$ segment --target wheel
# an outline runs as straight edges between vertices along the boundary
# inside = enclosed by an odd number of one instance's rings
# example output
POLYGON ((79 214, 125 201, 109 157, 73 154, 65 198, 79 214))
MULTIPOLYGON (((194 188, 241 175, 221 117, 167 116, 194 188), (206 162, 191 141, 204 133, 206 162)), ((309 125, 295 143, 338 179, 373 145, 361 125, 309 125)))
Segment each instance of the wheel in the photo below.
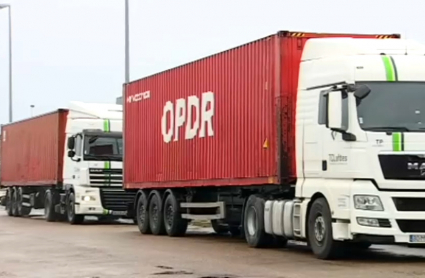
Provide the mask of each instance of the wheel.
POLYGON ((19 215, 18 204, 18 190, 15 188, 12 193, 12 212, 13 216, 17 217, 21 216, 19 215))
POLYGON ((44 215, 47 222, 53 222, 57 220, 57 214, 55 211, 54 193, 50 190, 47 190, 45 194, 44 205, 44 215))
POLYGON ((308 217, 308 239, 313 252, 317 258, 325 260, 333 259, 339 257, 342 253, 343 246, 343 242, 333 241, 332 222, 331 215, 329 206, 327 202, 324 198, 319 198, 314 201, 310 210, 308 217))
POLYGON ((70 192, 67 199, 67 212, 66 210, 67 215, 67 219, 69 223, 73 225, 76 224, 80 224, 84 222, 84 215, 76 215, 75 212, 75 197, 74 192, 70 192))
POLYGON ((151 232, 149 223, 148 202, 146 194, 142 190, 142 192, 137 202, 136 215, 136 222, 138 226, 139 230, 142 234, 150 234, 151 232))
POLYGON ((149 224, 152 234, 156 235, 160 235, 165 234, 165 230, 163 218, 162 207, 162 199, 160 194, 158 191, 154 191, 154 192, 149 202, 149 207, 148 211, 149 215, 149 224))
POLYGON ((29 215, 31 211, 31 207, 23 206, 23 193, 24 195, 23 189, 24 188, 20 187, 16 190, 18 191, 17 196, 18 200, 17 201, 17 206, 18 212, 20 216, 27 216, 29 215))
POLYGON ((14 191, 10 188, 8 188, 6 194, 6 207, 7 215, 9 216, 13 216, 13 212, 12 207, 13 209, 12 202, 12 191, 14 191))
POLYGON ((181 218, 180 205, 176 197, 172 192, 166 198, 164 204, 163 216, 165 229, 167 234, 172 237, 181 236, 185 235, 188 225, 188 221, 181 218))
POLYGON ((229 232, 229 230, 227 226, 223 225, 217 220, 211 220, 211 225, 216 234, 225 234, 229 232))
POLYGON ((264 209, 265 201, 260 197, 252 195, 248 199, 245 207, 244 214, 244 232, 246 241, 250 247, 259 248, 265 247, 269 245, 272 239, 272 236, 265 233, 264 226, 264 209))

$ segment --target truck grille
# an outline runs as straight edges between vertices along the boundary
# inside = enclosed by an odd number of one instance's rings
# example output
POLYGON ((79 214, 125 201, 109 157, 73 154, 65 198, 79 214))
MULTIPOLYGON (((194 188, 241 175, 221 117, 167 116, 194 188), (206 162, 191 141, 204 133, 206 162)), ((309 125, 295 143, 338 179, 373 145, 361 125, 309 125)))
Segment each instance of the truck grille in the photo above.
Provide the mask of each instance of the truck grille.
POLYGON ((89 174, 90 184, 96 186, 122 186, 123 180, 123 178, 122 169, 110 169, 94 168, 90 168, 89 170, 89 174))
POLYGON ((115 211, 127 211, 128 209, 128 204, 133 204, 136 193, 137 192, 127 192, 122 189, 114 188, 100 188, 100 196, 102 205, 104 209, 115 211))
POLYGON ((421 233, 425 232, 425 220, 396 220, 399 227, 402 232, 407 233, 421 233))
POLYGON ((425 198, 401 198, 397 197, 399 198, 393 198, 394 203, 397 210, 400 211, 410 211, 414 212, 425 211, 425 198))

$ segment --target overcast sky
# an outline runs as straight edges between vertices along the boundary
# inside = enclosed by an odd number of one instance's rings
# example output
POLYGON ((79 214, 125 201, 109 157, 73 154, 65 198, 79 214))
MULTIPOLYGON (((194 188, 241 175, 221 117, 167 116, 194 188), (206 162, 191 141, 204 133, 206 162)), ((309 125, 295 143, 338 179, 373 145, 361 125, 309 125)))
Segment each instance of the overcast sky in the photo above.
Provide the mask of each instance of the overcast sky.
MULTIPOLYGON (((424 17, 425 4, 418 0, 393 1, 369 0, 320 0, 243 0, 130 0, 131 80, 169 68, 282 30, 321 32, 394 33, 425 43, 424 17)), ((124 76, 124 0, 12 0, 8 2, 0 0, 0 3, 12 3, 14 120, 30 117, 30 104, 35 105, 34 114, 44 113, 67 105, 68 101, 76 100, 94 102, 114 102, 116 97, 120 95, 124 76)), ((7 10, 0 10, 0 124, 8 122, 8 43, 7 10)))

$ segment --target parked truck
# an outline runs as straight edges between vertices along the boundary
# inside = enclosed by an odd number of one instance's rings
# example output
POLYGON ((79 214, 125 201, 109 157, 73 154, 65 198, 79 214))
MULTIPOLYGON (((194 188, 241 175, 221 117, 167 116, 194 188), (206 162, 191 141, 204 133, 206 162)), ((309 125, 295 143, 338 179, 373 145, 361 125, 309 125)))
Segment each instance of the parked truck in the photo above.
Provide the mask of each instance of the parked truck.
POLYGON ((2 126, 1 171, 1 185, 7 188, 6 201, 6 209, 9 216, 24 216, 29 215, 32 209, 44 209, 46 221, 67 221, 72 224, 78 224, 84 221, 85 216, 97 216, 101 218, 116 218, 121 217, 132 218, 132 210, 128 209, 133 202, 135 195, 131 192, 125 192, 122 187, 122 105, 106 104, 71 102, 68 109, 59 109, 53 112, 2 126))
POLYGON ((210 219, 216 231, 243 235, 250 247, 285 246, 288 240, 307 242, 318 259, 331 259, 356 248, 366 249, 372 244, 424 244, 425 238, 425 46, 414 42, 400 39, 400 35, 365 35, 305 33, 284 31, 240 46, 124 85, 124 186, 127 191, 137 194, 134 202, 139 230, 143 234, 178 236, 185 234, 189 220, 210 219))

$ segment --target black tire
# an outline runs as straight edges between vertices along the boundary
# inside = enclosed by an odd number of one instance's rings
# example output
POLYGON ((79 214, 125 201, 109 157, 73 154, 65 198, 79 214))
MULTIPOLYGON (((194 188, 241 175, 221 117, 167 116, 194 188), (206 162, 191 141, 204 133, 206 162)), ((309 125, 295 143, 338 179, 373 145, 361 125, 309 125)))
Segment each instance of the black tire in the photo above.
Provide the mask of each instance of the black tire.
POLYGON ((44 215, 47 222, 53 222, 57 220, 57 214, 55 211, 55 204, 54 199, 55 199, 53 195, 54 194, 51 190, 47 190, 45 194, 44 205, 44 215))
POLYGON ((31 212, 31 207, 29 207, 23 206, 23 193, 24 195, 23 189, 24 188, 20 187, 16 190, 18 191, 17 198, 18 198, 17 202, 18 212, 20 216, 28 216, 31 212))
POLYGON ((162 206, 162 199, 160 194, 158 191, 154 191, 150 199, 148 213, 149 211, 149 224, 152 234, 157 235, 162 235, 166 233, 163 219, 162 206))
POLYGON ((75 212, 75 196, 73 192, 69 192, 67 200, 67 209, 66 211, 67 215, 67 219, 70 224, 75 225, 82 224, 84 221, 84 215, 76 215, 75 212))
POLYGON ((326 260, 335 259, 339 257, 342 253, 343 247, 343 242, 334 241, 333 238, 332 225, 332 221, 331 214, 329 206, 327 202, 324 198, 319 198, 314 201, 311 207, 308 217, 308 240, 310 244, 312 250, 315 255, 318 259, 326 260))
POLYGON ((211 225, 216 234, 227 234, 229 232, 229 228, 227 226, 223 225, 217 220, 211 220, 211 225))
POLYGON ((151 232, 150 228, 149 217, 148 208, 149 206, 146 193, 142 191, 142 192, 137 202, 136 213, 136 222, 138 226, 139 230, 141 234, 150 234, 151 232))
POLYGON ((18 204, 18 191, 15 187, 12 193, 12 212, 13 216, 17 217, 21 216, 19 215, 18 204))
POLYGON ((6 209, 7 215, 11 217, 12 215, 13 217, 12 202, 12 194, 13 190, 10 188, 8 188, 6 194, 6 209))
POLYGON ((244 222, 243 224, 245 237, 246 241, 250 247, 261 248, 269 246, 272 240, 272 236, 265 233, 264 224, 264 211, 265 201, 260 197, 252 195, 248 199, 244 211, 244 222))
POLYGON ((167 234, 171 237, 176 237, 185 235, 188 225, 188 221, 181 218, 181 213, 180 206, 179 202, 174 194, 171 191, 167 196, 164 203, 163 216, 165 229, 167 234))

